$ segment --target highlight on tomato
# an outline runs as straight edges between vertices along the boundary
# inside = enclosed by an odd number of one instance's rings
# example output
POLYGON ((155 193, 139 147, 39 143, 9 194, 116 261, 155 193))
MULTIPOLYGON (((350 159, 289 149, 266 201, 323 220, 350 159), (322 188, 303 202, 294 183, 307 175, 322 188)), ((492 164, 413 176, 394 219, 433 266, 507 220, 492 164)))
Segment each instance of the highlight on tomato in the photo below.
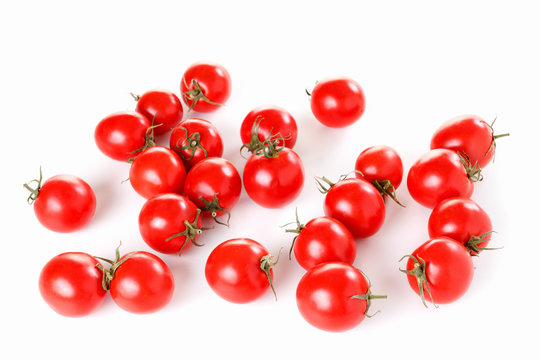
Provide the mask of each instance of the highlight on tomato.
POLYGON ((211 62, 198 62, 191 65, 184 73, 181 80, 180 87, 183 99, 189 109, 204 113, 213 111, 222 106, 225 105, 231 94, 231 78, 226 68, 219 64, 211 62))
POLYGON ((151 120, 153 124, 160 125, 155 127, 154 131, 157 136, 168 132, 182 120, 183 114, 183 108, 180 99, 171 91, 163 89, 153 89, 155 90, 150 90, 140 95, 131 94, 137 103, 136 108, 136 112, 143 114, 146 118, 151 120))

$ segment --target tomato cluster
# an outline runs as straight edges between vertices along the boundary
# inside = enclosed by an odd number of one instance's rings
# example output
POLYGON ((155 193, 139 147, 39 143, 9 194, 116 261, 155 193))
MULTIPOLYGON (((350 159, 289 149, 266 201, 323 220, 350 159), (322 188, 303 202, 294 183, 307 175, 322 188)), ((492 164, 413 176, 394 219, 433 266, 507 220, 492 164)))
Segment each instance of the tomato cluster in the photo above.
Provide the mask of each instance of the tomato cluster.
MULTIPOLYGON (((238 201, 243 187, 253 202, 265 208, 281 208, 293 202, 304 188, 305 172, 301 158, 293 149, 299 135, 295 118, 285 109, 272 105, 257 106, 246 115, 240 127, 241 153, 247 155, 242 177, 233 163, 223 157, 223 140, 217 128, 208 120, 183 114, 214 112, 228 101, 232 88, 230 75, 224 67, 215 63, 195 63, 186 70, 180 82, 181 97, 165 89, 151 90, 139 96, 132 94, 136 102, 135 111, 116 112, 103 118, 96 126, 94 136, 97 147, 109 158, 130 163, 129 180, 135 192, 145 199, 138 218, 140 236, 152 250, 165 254, 181 254, 204 237, 203 217, 207 217, 224 226, 230 227, 231 212, 238 201), (168 147, 155 145, 158 136, 169 136, 168 147)), ((306 272, 298 283, 296 297, 299 313, 312 325, 325 331, 345 331, 358 325, 369 313, 372 300, 387 297, 371 294, 371 283, 365 274, 353 265, 356 257, 356 241, 375 235, 384 224, 388 197, 404 208, 397 195, 404 173, 403 163, 397 151, 390 146, 378 145, 363 150, 357 156, 353 171, 334 182, 323 176, 316 178, 316 184, 324 197, 322 209, 325 215, 311 219, 304 226, 296 213, 295 227, 285 232, 295 234, 289 253, 306 272)), ((398 269, 407 275, 408 282, 424 303, 442 304, 454 301, 463 295, 471 283, 474 270, 472 258, 485 250, 493 232, 488 214, 471 199, 475 182, 483 179, 481 169, 493 158, 496 138, 507 135, 494 135, 492 127, 476 115, 456 117, 443 124, 433 135, 430 150, 410 167, 406 187, 415 201, 433 210, 428 222, 430 239, 408 255, 406 269, 398 269)), ((40 294, 53 310, 65 316, 84 316, 98 308, 108 292, 119 307, 132 313, 152 313, 166 306, 172 298, 175 285, 173 274, 163 260, 148 251, 137 251, 121 256, 117 247, 115 259, 110 260, 79 252, 62 253, 50 260, 43 268, 39 281, 40 294)), ((245 303, 258 299, 270 290, 277 296, 273 285, 274 269, 279 259, 258 242, 249 238, 233 238, 217 245, 207 259, 204 271, 209 286, 217 295, 230 302, 245 303)), ((57 175, 42 183, 41 177, 26 184, 38 220, 48 229, 59 232, 71 232, 83 228, 91 219, 97 206, 93 189, 85 181, 72 175, 57 175)), ((352 125, 364 114, 365 94, 357 81, 344 77, 321 80, 309 93, 312 113, 324 126, 340 128, 352 125)))

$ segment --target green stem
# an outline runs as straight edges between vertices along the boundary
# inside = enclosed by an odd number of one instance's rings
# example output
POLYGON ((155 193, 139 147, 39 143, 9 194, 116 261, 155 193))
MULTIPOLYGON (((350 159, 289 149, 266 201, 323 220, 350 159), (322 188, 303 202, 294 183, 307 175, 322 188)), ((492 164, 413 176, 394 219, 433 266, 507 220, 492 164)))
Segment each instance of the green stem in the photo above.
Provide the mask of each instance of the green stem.
POLYGON ((34 204, 33 203, 37 198, 40 192, 43 178, 42 173, 42 169, 40 165, 39 172, 39 179, 34 179, 30 181, 27 183, 23 184, 23 187, 29 191, 30 193, 27 199, 27 203, 30 205, 34 204), (30 186, 32 183, 36 183, 36 187, 34 188, 30 186))
POLYGON ((426 274, 426 263, 422 258, 418 256, 416 257, 412 255, 405 255, 398 261, 401 261, 405 258, 409 258, 413 260, 413 269, 410 270, 398 269, 402 272, 408 275, 414 276, 416 278, 420 296, 425 307, 428 307, 425 300, 424 291, 424 285, 430 297, 432 302, 437 309, 438 305, 435 304, 432 296, 426 274))
POLYGON ((193 109, 199 100, 203 100, 208 103, 213 105, 224 106, 224 104, 212 101, 205 95, 197 81, 193 79, 191 81, 191 87, 187 86, 184 78, 184 83, 189 90, 183 93, 183 96, 186 103, 192 102, 189 108, 189 111, 193 109))
POLYGON ((302 230, 306 227, 306 226, 299 221, 298 212, 298 208, 296 208, 295 212, 296 222, 291 222, 280 227, 290 226, 288 225, 296 224, 297 227, 294 229, 286 229, 285 232, 288 233, 293 233, 297 234, 293 239, 289 252, 289 260, 291 260, 291 257, 294 246, 297 239, 302 230))
POLYGON ((231 216, 230 212, 222 207, 219 203, 218 194, 214 194, 210 202, 203 197, 198 198, 203 202, 204 206, 202 210, 208 212, 216 223, 229 227, 230 220, 231 216), (226 223, 221 222, 217 219, 218 211, 225 212, 228 216, 226 223))

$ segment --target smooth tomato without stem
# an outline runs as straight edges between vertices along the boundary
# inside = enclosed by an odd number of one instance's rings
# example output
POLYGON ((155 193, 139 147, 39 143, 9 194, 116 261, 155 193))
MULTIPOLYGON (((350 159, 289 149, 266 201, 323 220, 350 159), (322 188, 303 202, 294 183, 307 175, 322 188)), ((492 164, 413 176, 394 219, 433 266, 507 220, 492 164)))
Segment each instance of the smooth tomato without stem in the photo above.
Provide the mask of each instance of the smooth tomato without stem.
POLYGON ((231 78, 227 70, 221 65, 214 63, 209 63, 199 62, 190 66, 183 75, 180 86, 184 101, 189 108, 199 112, 210 112, 215 110, 226 103, 231 93, 231 78))
MULTIPOLYGON (((296 122, 292 115, 286 110, 280 107, 271 105, 264 105, 256 108, 249 112, 244 119, 240 128, 240 132, 242 143, 247 144, 251 142, 253 136, 257 136, 256 143, 264 141, 268 139, 273 140, 278 140, 278 146, 283 145, 282 140, 279 136, 283 137, 285 147, 292 149, 296 143, 298 130, 296 122), (258 122, 257 134, 253 135, 253 125, 258 122)), ((249 144, 247 147, 250 148, 249 144)))
POLYGON ((155 125, 154 132, 157 136, 168 132, 182 120, 183 114, 183 109, 181 101, 173 92, 162 89, 154 89, 146 92, 140 96, 132 94, 132 95, 137 102, 136 111, 142 114, 155 125))

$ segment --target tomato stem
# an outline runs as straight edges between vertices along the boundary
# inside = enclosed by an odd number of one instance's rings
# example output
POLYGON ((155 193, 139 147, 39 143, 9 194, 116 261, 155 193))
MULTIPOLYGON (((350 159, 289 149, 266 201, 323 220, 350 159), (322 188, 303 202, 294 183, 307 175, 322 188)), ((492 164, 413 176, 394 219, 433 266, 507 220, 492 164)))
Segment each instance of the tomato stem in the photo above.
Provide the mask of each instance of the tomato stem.
POLYGON ((269 254, 265 256, 263 256, 260 260, 260 268, 266 275, 270 286, 273 293, 275 297, 276 302, 277 300, 277 296, 273 285, 271 273, 270 275, 270 269, 271 269, 278 263, 281 252, 281 248, 275 261, 273 256, 269 254))
POLYGON ((189 134, 187 128, 183 127, 178 127, 184 130, 186 139, 182 142, 183 146, 180 146, 180 139, 176 142, 176 146, 180 151, 179 153, 182 158, 187 161, 191 160, 194 156, 197 149, 201 149, 204 153, 204 157, 207 158, 208 154, 205 148, 201 145, 200 141, 201 137, 199 132, 194 132, 196 133, 189 134), (185 156, 182 150, 190 150, 190 156, 188 157, 185 156))
POLYGON ((424 291, 424 285, 430 297, 432 302, 437 309, 438 305, 435 304, 429 286, 426 274, 426 266, 425 262, 422 258, 418 256, 416 257, 412 255, 405 255, 398 261, 401 261, 405 258, 411 258, 414 264, 413 269, 410 270, 398 269, 402 272, 408 275, 414 276, 416 278, 420 296, 425 307, 428 307, 425 300, 424 291))
POLYGON ((459 151, 457 153, 461 162, 465 168, 468 178, 473 182, 483 181, 483 176, 481 173, 482 169, 479 167, 477 162, 476 161, 474 165, 472 164, 468 155, 459 151))
POLYGON ((199 100, 203 100, 208 103, 213 105, 224 106, 224 104, 212 101, 205 95, 197 81, 194 79, 191 80, 191 88, 186 84, 184 78, 184 83, 189 90, 183 93, 183 96, 186 103, 192 102, 188 110, 192 110, 195 106, 199 100))
POLYGON ((185 239, 181 247, 179 252, 179 256, 181 256, 182 251, 189 241, 194 245, 199 247, 205 244, 200 244, 195 241, 196 237, 206 230, 212 229, 213 228, 198 227, 197 224, 201 211, 201 209, 197 209, 197 212, 194 221, 190 223, 187 219, 184 222, 185 228, 182 232, 172 235, 165 240, 166 242, 176 237, 185 236, 185 239))
POLYGON ((391 183, 389 180, 375 180, 371 183, 374 185, 384 198, 388 196, 399 205, 402 207, 406 207, 401 203, 400 203, 395 194, 396 189, 395 188, 391 183))
MULTIPOLYGON (((161 124, 154 125, 155 115, 154 116, 152 120, 151 126, 147 128, 145 136, 145 144, 141 147, 130 152, 128 152, 128 154, 132 154, 139 153, 151 147, 156 146, 156 144, 154 134, 154 128, 164 125, 160 123, 161 124)), ((135 157, 128 159, 128 163, 132 163, 135 159, 135 157)))
POLYGON ((272 134, 272 129, 267 137, 263 142, 259 138, 259 129, 261 122, 265 119, 260 115, 258 115, 253 123, 250 141, 242 145, 240 149, 240 153, 245 148, 254 155, 263 155, 267 158, 274 158, 278 156, 279 152, 285 148, 285 141, 291 138, 291 136, 284 137, 281 133, 272 134))
POLYGON ((103 274, 102 279, 102 286, 105 291, 108 291, 110 288, 110 284, 114 277, 116 271, 124 262, 137 253, 138 252, 133 252, 124 257, 121 261, 120 258, 120 253, 119 249, 122 244, 121 241, 115 251, 115 260, 110 260, 105 258, 94 256, 94 258, 107 262, 111 265, 109 269, 105 269, 100 263, 96 264, 96 267, 101 270, 103 274))
POLYGON ((140 99, 140 95, 135 94, 132 92, 130 92, 130 94, 137 103, 140 99))
MULTIPOLYGON (((492 149, 496 149, 496 139, 503 137, 510 136, 510 133, 507 133, 495 135, 494 132, 494 124, 497 119, 497 116, 495 116, 495 117, 491 124, 487 124, 490 128, 491 129, 492 141, 488 149, 485 154, 486 156, 492 149)), ((493 163, 495 160, 495 156, 493 156, 493 163)))
POLYGON ((230 227, 229 224, 231 216, 231 213, 227 210, 220 206, 218 197, 216 196, 219 194, 214 194, 211 200, 210 201, 206 200, 203 196, 199 197, 199 199, 203 202, 204 206, 202 210, 209 212, 214 221, 219 224, 225 226, 230 227), (217 212, 220 211, 225 212, 228 216, 227 221, 226 223, 218 221, 217 218, 217 212))
POLYGON ((31 206, 36 199, 40 192, 43 178, 42 173, 42 168, 40 165, 39 172, 39 179, 34 179, 30 181, 27 183, 23 184, 23 187, 29 191, 30 193, 27 199, 27 203, 31 206), (34 189, 30 186, 32 183, 36 183, 36 187, 34 189))
POLYGON ((294 233, 298 234, 293 238, 289 252, 289 260, 291 260, 291 256, 295 243, 295 242, 298 237, 300 233, 305 227, 306 226, 299 221, 298 212, 298 208, 296 208, 295 213, 296 218, 296 222, 293 222, 285 224, 286 225, 281 226, 282 228, 293 224, 295 224, 298 226, 294 229, 286 229, 285 232, 288 233, 294 233))
POLYGON ((484 242, 488 241, 487 236, 491 234, 492 233, 496 233, 496 232, 492 230, 484 233, 478 236, 473 236, 469 239, 465 245, 466 248, 472 256, 478 256, 479 251, 488 250, 498 250, 504 248, 502 247, 495 248, 487 247, 482 247, 478 245, 484 242))
POLYGON ((364 313, 366 317, 370 318, 374 316, 379 313, 380 313, 380 309, 373 314, 368 314, 369 309, 371 306, 371 300, 376 299, 387 299, 387 295, 373 295, 371 292, 371 282, 369 278, 360 270, 362 274, 366 279, 368 283, 368 289, 367 289, 365 294, 359 295, 354 295, 349 298, 352 299, 356 299, 365 300, 366 302, 366 308, 365 313, 364 313))

